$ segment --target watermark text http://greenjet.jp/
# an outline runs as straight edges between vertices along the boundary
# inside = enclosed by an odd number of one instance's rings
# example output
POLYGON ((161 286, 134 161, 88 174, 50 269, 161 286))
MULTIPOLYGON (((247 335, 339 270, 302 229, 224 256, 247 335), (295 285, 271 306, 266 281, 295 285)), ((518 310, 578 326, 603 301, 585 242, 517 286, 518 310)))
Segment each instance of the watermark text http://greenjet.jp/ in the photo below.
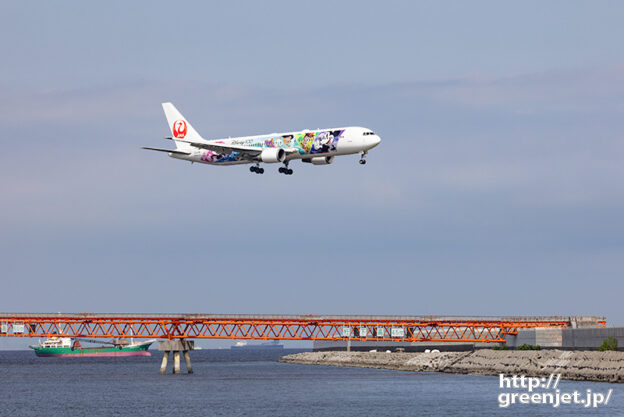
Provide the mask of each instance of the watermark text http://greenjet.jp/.
POLYGON ((549 405, 555 408, 565 405, 574 405, 587 408, 591 407, 596 408, 603 405, 608 405, 613 389, 610 389, 606 392, 594 392, 591 388, 585 391, 575 390, 567 392, 562 392, 558 387, 558 385, 562 374, 550 374, 549 378, 543 377, 528 377, 524 375, 511 375, 499 374, 499 389, 504 390, 498 394, 498 405, 502 408, 507 408, 516 404, 544 404, 549 405))

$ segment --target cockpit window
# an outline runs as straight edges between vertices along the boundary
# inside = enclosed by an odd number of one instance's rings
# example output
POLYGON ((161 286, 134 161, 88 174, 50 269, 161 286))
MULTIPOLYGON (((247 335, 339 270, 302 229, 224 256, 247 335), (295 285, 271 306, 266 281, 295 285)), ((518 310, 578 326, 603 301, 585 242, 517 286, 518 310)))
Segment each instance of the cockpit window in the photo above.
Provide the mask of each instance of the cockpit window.
POLYGON ((374 135, 375 133, 371 131, 367 132, 364 132, 363 135, 365 136, 370 135, 374 135))

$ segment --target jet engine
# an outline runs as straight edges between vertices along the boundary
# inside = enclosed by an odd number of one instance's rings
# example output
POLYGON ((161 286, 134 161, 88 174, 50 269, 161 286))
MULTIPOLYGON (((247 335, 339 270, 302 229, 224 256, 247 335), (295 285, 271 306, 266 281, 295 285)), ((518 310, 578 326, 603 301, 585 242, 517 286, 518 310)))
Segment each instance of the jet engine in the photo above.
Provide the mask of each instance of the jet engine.
POLYGON ((262 150, 260 156, 260 160, 265 163, 272 163, 283 162, 285 159, 285 153, 284 149, 278 148, 266 148, 262 150))
POLYGON ((325 157, 314 157, 309 159, 308 161, 314 165, 327 165, 332 163, 334 159, 334 156, 327 156, 325 157))

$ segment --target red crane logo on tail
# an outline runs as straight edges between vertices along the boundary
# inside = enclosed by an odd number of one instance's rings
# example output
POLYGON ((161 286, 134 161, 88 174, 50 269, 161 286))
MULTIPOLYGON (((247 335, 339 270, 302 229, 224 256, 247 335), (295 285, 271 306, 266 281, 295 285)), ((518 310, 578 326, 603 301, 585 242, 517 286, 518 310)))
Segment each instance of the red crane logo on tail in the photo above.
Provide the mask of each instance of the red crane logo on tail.
POLYGON ((183 138, 186 136, 187 130, 187 125, 185 121, 183 120, 178 120, 173 123, 173 134, 175 138, 183 138))

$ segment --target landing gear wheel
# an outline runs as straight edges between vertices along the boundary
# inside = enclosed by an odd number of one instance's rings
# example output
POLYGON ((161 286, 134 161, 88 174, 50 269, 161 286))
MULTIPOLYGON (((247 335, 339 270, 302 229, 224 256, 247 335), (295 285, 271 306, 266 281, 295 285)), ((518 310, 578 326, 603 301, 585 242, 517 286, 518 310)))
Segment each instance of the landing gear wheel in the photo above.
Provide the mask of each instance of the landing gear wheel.
POLYGON ((367 151, 362 151, 361 153, 360 151, 361 159, 359 160, 359 164, 363 165, 367 163, 366 162, 365 158, 367 154, 367 151))
POLYGON ((252 172, 256 172, 256 169, 258 169, 254 166, 252 166, 248 169, 252 172))
POLYGON ((289 161, 284 161, 284 166, 279 168, 278 171, 283 174, 288 175, 292 174, 292 169, 288 169, 289 161))
POLYGON ((292 175, 293 171, 293 170, 288 168, 288 162, 284 162, 284 166, 279 168, 278 171, 286 175, 292 175))
POLYGON ((262 174, 264 173, 264 168, 259 168, 257 171, 257 173, 262 174))

